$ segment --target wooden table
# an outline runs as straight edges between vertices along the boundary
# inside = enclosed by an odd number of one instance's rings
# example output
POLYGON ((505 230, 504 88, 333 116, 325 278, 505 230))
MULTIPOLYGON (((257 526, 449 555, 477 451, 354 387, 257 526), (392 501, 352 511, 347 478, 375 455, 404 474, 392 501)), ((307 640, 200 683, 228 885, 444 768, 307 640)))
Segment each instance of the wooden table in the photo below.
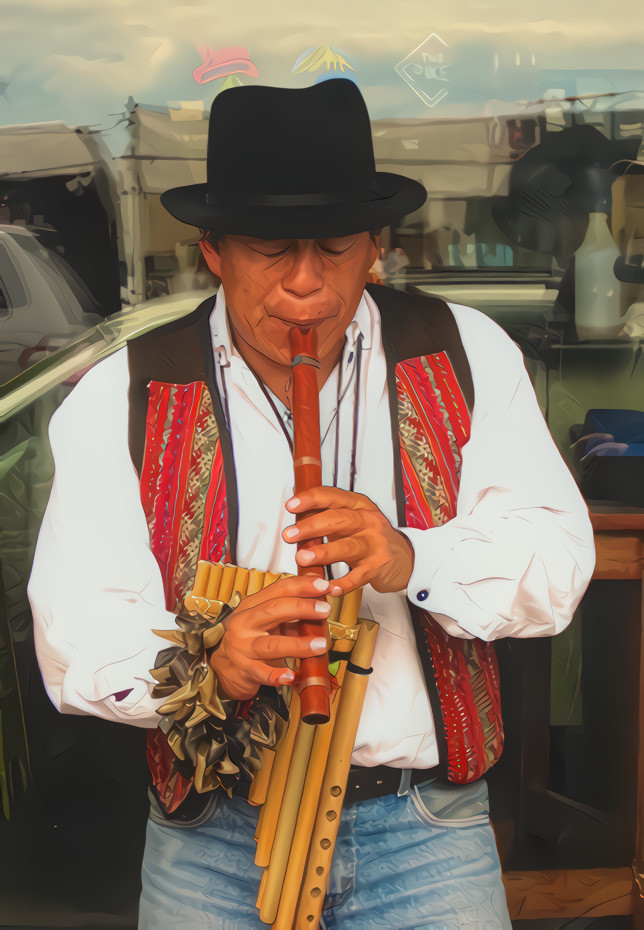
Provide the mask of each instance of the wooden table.
POLYGON ((639 695, 639 706, 633 709, 638 716, 638 735, 637 828, 636 846, 633 867, 633 913, 635 930, 644 930, 644 676, 642 672, 644 668, 644 599, 644 512, 626 508, 611 512, 609 508, 592 505, 591 520, 594 529, 597 559, 594 577, 605 579, 640 579, 642 583, 643 600, 640 615, 641 626, 640 630, 639 695))
POLYGON ((633 914, 634 930, 644 930, 644 673, 644 567, 644 511, 631 508, 621 508, 590 502, 590 515, 595 535, 596 563, 593 579, 610 580, 638 580, 642 582, 643 601, 640 616, 639 706, 633 709, 638 715, 637 837, 632 868, 620 868, 507 872, 504 877, 511 918, 533 919, 549 917, 608 916, 633 914))

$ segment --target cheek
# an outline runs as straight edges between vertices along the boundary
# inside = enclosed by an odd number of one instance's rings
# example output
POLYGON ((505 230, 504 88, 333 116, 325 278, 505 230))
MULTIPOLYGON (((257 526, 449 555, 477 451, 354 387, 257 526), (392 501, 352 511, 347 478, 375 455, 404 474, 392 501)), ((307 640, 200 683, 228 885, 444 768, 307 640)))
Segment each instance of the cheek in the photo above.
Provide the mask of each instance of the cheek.
POLYGON ((361 262, 349 261, 335 265, 331 275, 335 289, 345 305, 353 304, 362 292, 366 283, 371 265, 366 259, 361 262))
POLYGON ((269 283, 259 269, 245 266, 240 267, 238 263, 222 269, 222 274, 221 278, 227 303, 235 308, 240 315, 248 318, 254 325, 261 316, 261 308, 269 289, 269 283))

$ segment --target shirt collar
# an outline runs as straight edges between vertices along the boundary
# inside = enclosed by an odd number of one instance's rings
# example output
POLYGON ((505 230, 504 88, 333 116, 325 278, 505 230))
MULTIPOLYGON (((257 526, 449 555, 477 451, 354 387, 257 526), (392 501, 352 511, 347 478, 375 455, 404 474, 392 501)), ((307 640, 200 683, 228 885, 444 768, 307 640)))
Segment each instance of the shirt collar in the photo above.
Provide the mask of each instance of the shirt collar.
MULTIPOLYGON (((219 286, 214 307, 210 317, 210 330, 213 349, 217 363, 221 367, 229 367, 231 357, 241 357, 234 345, 231 338, 224 291, 223 286, 219 286)), ((372 331, 372 322, 371 315, 366 298, 366 292, 363 293, 354 317, 348 327, 345 334, 348 346, 353 349, 360 334, 363 340, 362 345, 363 350, 367 350, 371 347, 372 331)))

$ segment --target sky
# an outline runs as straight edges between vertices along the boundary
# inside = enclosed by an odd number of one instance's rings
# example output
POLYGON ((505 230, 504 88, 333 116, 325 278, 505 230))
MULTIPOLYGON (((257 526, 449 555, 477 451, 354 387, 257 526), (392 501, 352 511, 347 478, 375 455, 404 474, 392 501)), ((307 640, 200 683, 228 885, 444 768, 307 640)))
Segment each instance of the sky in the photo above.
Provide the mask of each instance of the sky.
POLYGON ((381 4, 374 0, 271 0, 193 0, 101 0, 0 0, 0 120, 0 126, 48 121, 110 129, 123 116, 127 99, 154 105, 201 100, 208 108, 222 81, 197 84, 192 73, 203 61, 198 49, 204 45, 216 50, 233 46, 245 47, 259 77, 240 76, 244 82, 297 87, 329 75, 326 71, 292 74, 294 63, 304 50, 329 45, 356 70, 347 73, 361 88, 372 118, 472 116, 523 107, 545 95, 644 91, 644 59, 640 37, 644 35, 644 4, 639 0, 544 0, 540 4, 505 0, 468 0, 439 4, 430 0, 400 0, 381 4), (439 35, 444 61, 423 83, 431 105, 396 72, 396 66, 434 34, 439 35))

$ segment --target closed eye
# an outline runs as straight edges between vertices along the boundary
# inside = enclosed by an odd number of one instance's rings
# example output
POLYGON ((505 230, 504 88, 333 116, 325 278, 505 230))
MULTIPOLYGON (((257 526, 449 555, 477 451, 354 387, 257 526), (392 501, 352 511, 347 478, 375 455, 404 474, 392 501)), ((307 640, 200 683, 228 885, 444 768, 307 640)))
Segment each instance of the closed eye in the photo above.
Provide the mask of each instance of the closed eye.
POLYGON ((342 254, 350 249, 354 245, 358 238, 356 235, 352 237, 345 237, 337 239, 318 240, 318 247, 327 254, 338 255, 342 254))
POLYGON ((253 248, 252 250, 258 252, 258 253, 267 257, 276 257, 284 255, 290 247, 290 245, 280 250, 274 251, 267 251, 260 249, 253 248))

